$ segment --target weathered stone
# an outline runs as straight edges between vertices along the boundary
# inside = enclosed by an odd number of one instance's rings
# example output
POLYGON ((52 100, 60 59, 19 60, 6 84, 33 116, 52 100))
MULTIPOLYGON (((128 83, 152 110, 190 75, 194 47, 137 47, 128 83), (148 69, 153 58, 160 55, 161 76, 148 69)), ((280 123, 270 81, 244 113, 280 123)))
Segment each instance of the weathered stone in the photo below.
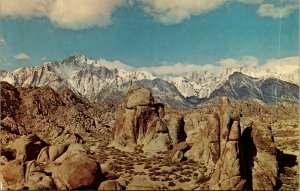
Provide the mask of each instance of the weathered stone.
POLYGON ((3 166, 1 172, 2 170, 2 175, 4 180, 8 185, 15 184, 19 183, 24 181, 25 177, 25 166, 23 162, 19 160, 14 160, 9 162, 8 162, 3 166))
POLYGON ((220 127, 219 118, 218 114, 214 113, 208 117, 208 123, 207 128, 201 130, 198 136, 191 149, 185 155, 186 157, 194 160, 199 162, 207 167, 209 174, 214 168, 216 163, 220 156, 220 137, 219 139, 220 131, 220 127))
MULTIPOLYGON (((69 145, 70 144, 55 144, 57 145, 48 146, 50 147, 45 147, 41 150, 39 156, 38 154, 37 161, 40 162, 51 162, 58 158, 59 157, 65 152, 69 145)), ((69 148, 72 149, 72 148, 73 147, 69 148)))
POLYGON ((276 157, 276 148, 273 137, 271 129, 268 125, 261 123, 254 123, 252 128, 252 132, 253 142, 255 146, 256 152, 256 156, 254 160, 254 166, 252 171, 252 175, 253 189, 256 190, 271 190, 275 189, 277 185, 278 171, 278 163, 276 157))
POLYGON ((184 130, 187 136, 186 141, 186 142, 191 143, 195 142, 195 141, 197 138, 200 131, 203 127, 202 120, 202 116, 200 113, 196 112, 191 112, 193 113, 186 114, 184 117, 184 130))
POLYGON ((24 162, 27 161, 31 160, 36 159, 38 155, 41 150, 45 145, 45 143, 41 140, 34 134, 33 134, 26 136, 22 136, 14 142, 13 143, 10 147, 11 148, 15 150, 16 150, 16 159, 24 162))
POLYGON ((150 91, 144 88, 136 86, 131 86, 126 92, 126 101, 125 99, 126 107, 130 109, 131 109, 137 106, 144 106, 152 104, 154 100, 150 91))
POLYGON ((168 129, 169 134, 172 141, 172 145, 175 145, 180 142, 185 140, 186 139, 186 135, 184 131, 184 123, 183 116, 178 114, 166 114, 164 117, 164 121, 168 129))
POLYGON ((80 155, 85 155, 87 154, 87 150, 84 148, 82 144, 76 143, 75 144, 71 144, 69 145, 67 150, 60 156, 54 161, 57 163, 61 163, 65 160, 74 156, 77 155, 82 154, 80 155))
POLYGON ((147 179, 143 177, 134 177, 128 185, 127 184, 126 190, 159 190, 159 188, 154 182, 147 179))
POLYGON ((185 142, 181 142, 177 144, 173 147, 171 154, 173 157, 174 155, 177 151, 183 151, 181 152, 186 153, 189 149, 190 151, 191 147, 190 144, 189 144, 185 142))
POLYGON ((49 147, 44 147, 40 152, 37 158, 37 161, 40 162, 48 162, 49 160, 49 154, 48 150, 49 152, 49 147))
POLYGON ((228 141, 229 133, 230 129, 231 129, 230 125, 231 125, 233 121, 239 121, 239 116, 237 112, 235 110, 230 103, 228 98, 226 97, 222 97, 221 100, 221 106, 220 125, 220 153, 222 154, 225 148, 226 142, 228 141))
POLYGON ((117 112, 115 126, 113 130, 113 139, 109 146, 125 151, 134 151, 136 146, 143 146, 143 151, 151 153, 170 150, 169 149, 174 145, 184 140, 186 138, 183 127, 183 119, 181 115, 175 114, 169 114, 165 116, 164 111, 164 104, 154 104, 147 95, 152 95, 149 91, 143 88, 134 87, 130 87, 126 94, 126 98, 125 105, 122 105, 117 112), (135 101, 133 95, 140 97, 146 97, 146 101, 141 101, 142 98, 135 101))
POLYGON ((179 164, 182 160, 184 156, 184 155, 182 151, 177 151, 174 155, 172 159, 173 162, 179 162, 179 164))
POLYGON ((108 180, 104 181, 99 185, 98 190, 122 190, 122 187, 118 181, 114 180, 108 180))
POLYGON ((18 89, 6 82, 2 81, 0 83, 0 93, 1 91, 0 98, 1 107, 0 118, 1 120, 5 118, 7 116, 14 116, 17 108, 19 107, 21 101, 20 99, 18 89))
MULTIPOLYGON (((213 190, 235 190, 244 189, 246 184, 246 180, 242 178, 241 168, 240 153, 239 148, 240 130, 239 119, 237 114, 234 110, 229 101, 227 97, 222 97, 221 110, 221 115, 220 133, 220 150, 218 149, 217 145, 214 145, 214 158, 213 156, 215 162, 217 158, 216 153, 220 151, 219 157, 216 163, 216 165, 209 181, 210 186, 209 188, 213 190)), ((217 124, 217 120, 213 120, 216 122, 212 124, 217 124)), ((214 137, 214 140, 217 140, 217 137, 214 137)))
POLYGON ((63 144, 57 144, 49 147, 49 161, 53 161, 63 154, 66 150, 68 148, 69 144, 65 144, 67 143, 63 144))
POLYGON ((220 121, 219 117, 217 113, 215 113, 211 114, 208 118, 209 137, 211 143, 216 142, 220 142, 220 121))
POLYGON ((239 122, 238 121, 234 121, 231 127, 231 128, 229 136, 229 141, 238 141, 239 138, 241 133, 240 132, 239 122))
POLYGON ((101 179, 101 169, 99 164, 95 161, 87 157, 88 156, 78 154, 78 155, 73 156, 63 161, 61 165, 52 170, 52 176, 55 181, 56 185, 60 188, 64 187, 64 184, 67 189, 69 189, 92 188, 96 186, 101 179))
POLYGON ((26 188, 30 190, 53 190, 55 187, 54 183, 52 179, 52 178, 41 172, 33 172, 31 173, 30 173, 26 182, 24 185, 24 188, 26 188))
POLYGON ((31 160, 33 161, 28 161, 26 165, 25 180, 28 180, 29 174, 33 172, 37 171, 36 164, 35 165, 35 160, 31 160))

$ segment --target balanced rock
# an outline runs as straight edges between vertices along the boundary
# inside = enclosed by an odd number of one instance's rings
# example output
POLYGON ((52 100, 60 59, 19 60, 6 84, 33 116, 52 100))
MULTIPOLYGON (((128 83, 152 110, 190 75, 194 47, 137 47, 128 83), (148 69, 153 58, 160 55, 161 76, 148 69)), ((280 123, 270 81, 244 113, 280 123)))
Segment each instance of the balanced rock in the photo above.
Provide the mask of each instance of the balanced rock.
POLYGON ((136 107, 137 106, 144 106, 151 105, 154 101, 153 97, 150 91, 144 88, 137 86, 130 86, 127 91, 125 97, 126 95, 125 103, 127 108, 132 109, 136 107))
POLYGON ((144 88, 134 86, 129 88, 126 93, 126 102, 119 109, 116 114, 116 120, 113 132, 113 139, 109 145, 120 150, 129 151, 133 151, 137 145, 143 146, 143 151, 151 153, 170 150, 171 146, 184 140, 186 136, 185 135, 183 125, 183 119, 181 115, 173 114, 164 115, 164 104, 154 103, 154 102, 150 91, 144 88))

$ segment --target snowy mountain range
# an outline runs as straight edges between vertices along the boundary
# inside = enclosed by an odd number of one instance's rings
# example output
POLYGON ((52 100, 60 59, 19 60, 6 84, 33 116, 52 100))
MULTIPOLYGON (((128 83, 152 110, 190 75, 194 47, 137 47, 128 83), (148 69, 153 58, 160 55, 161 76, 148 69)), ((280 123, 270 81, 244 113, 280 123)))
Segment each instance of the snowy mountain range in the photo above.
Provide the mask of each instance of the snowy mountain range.
POLYGON ((79 96, 92 102, 111 100, 122 100, 124 97, 124 92, 129 85, 139 85, 151 89, 156 100, 165 104, 173 108, 191 108, 220 96, 226 95, 233 99, 251 99, 262 102, 271 104, 280 102, 289 103, 298 103, 299 93, 299 69, 287 72, 274 68, 256 68, 258 67, 245 68, 241 67, 229 68, 219 73, 212 73, 205 71, 196 71, 177 76, 156 76, 146 71, 128 71, 118 68, 109 68, 97 61, 87 59, 83 54, 76 56, 72 56, 60 62, 48 62, 38 66, 34 67, 19 68, 11 72, 0 70, 0 80, 8 82, 13 85, 22 87, 27 86, 49 86, 57 91, 67 88, 72 90, 79 96))

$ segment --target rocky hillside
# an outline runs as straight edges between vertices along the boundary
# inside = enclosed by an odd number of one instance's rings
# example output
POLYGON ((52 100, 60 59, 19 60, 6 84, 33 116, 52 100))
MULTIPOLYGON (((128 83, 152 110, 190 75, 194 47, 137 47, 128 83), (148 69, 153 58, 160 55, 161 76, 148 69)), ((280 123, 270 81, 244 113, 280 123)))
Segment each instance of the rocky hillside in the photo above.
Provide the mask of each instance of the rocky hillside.
POLYGON ((251 100, 271 104, 285 103, 286 104, 297 104, 299 99, 299 88, 297 85, 274 78, 270 78, 263 80, 259 80, 259 79, 244 75, 244 73, 236 72, 230 75, 228 80, 219 88, 213 91, 207 100, 211 100, 218 99, 222 96, 227 96, 231 99, 238 100, 251 100))
POLYGON ((178 76, 155 76, 148 72, 139 70, 135 71, 128 71, 118 68, 112 68, 98 61, 88 59, 83 55, 69 57, 62 61, 50 62, 34 67, 20 68, 11 72, 0 71, 0 80, 9 82, 11 84, 18 87, 44 87, 48 86, 57 91, 64 89, 71 89, 78 97, 92 102, 124 100, 124 93, 129 86, 133 85, 145 87, 151 90, 156 100, 174 109, 181 109, 194 108, 199 105, 215 99, 220 99, 221 96, 226 96, 232 99, 248 99, 270 104, 283 103, 292 104, 297 103, 299 96, 299 78, 298 74, 299 70, 287 74, 280 71, 268 68, 264 70, 256 68, 229 68, 219 73, 214 73, 196 71, 178 76))
POLYGON ((229 190, 238 189, 272 190, 277 189, 289 190, 298 188, 298 181, 299 173, 297 163, 299 155, 298 145, 298 106, 276 106, 262 105, 256 102, 242 101, 230 101, 226 96, 213 103, 208 103, 196 109, 186 110, 171 110, 163 104, 158 102, 149 90, 138 86, 132 86, 126 90, 123 103, 102 103, 92 104, 81 99, 69 89, 63 89, 55 91, 49 87, 38 88, 28 87, 15 87, 5 82, 1 82, 1 155, 0 159, 1 167, 1 181, 4 189, 25 189, 36 190, 53 189, 63 190, 67 189, 132 190, 179 189, 229 190))

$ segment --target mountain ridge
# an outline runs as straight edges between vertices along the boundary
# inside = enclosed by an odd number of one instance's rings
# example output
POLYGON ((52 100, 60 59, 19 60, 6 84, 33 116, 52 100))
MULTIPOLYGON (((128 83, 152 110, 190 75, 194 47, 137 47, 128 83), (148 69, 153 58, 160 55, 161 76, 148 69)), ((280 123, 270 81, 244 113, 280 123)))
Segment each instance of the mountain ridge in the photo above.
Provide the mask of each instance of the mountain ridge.
MULTIPOLYGON (((128 86, 137 85, 151 89, 156 100, 165 103, 170 107, 178 109, 185 108, 192 108, 202 103, 222 95, 228 96, 232 99, 252 99, 271 104, 277 102, 296 103, 299 97, 299 91, 297 94, 295 90, 299 89, 299 85, 284 81, 273 77, 271 78, 267 76, 277 76, 270 74, 262 76, 264 72, 256 73, 252 76, 244 73, 254 73, 253 71, 240 68, 228 68, 220 73, 214 74, 207 72, 202 72, 203 76, 199 76, 200 71, 191 72, 190 74, 184 74, 181 76, 156 76, 146 71, 141 70, 133 71, 127 71, 123 69, 115 68, 108 68, 100 62, 94 60, 90 60, 84 55, 72 56, 62 61, 49 62, 33 67, 19 68, 11 72, 1 71, 0 76, 0 80, 6 81, 15 86, 49 86, 57 91, 63 88, 67 88, 72 90, 79 96, 92 102, 103 101, 107 99, 124 99, 123 93, 128 86), (268 100, 264 99, 263 92, 268 97, 274 97, 274 95, 268 95, 268 83, 279 89, 284 89, 285 92, 280 91, 280 98, 268 100), (260 84, 267 80, 267 82, 261 89, 260 84), (279 80, 280 83, 276 83, 272 78, 279 80), (243 87, 239 87, 239 83, 243 83, 243 87)), ((273 91, 273 94, 278 93, 273 91)))

